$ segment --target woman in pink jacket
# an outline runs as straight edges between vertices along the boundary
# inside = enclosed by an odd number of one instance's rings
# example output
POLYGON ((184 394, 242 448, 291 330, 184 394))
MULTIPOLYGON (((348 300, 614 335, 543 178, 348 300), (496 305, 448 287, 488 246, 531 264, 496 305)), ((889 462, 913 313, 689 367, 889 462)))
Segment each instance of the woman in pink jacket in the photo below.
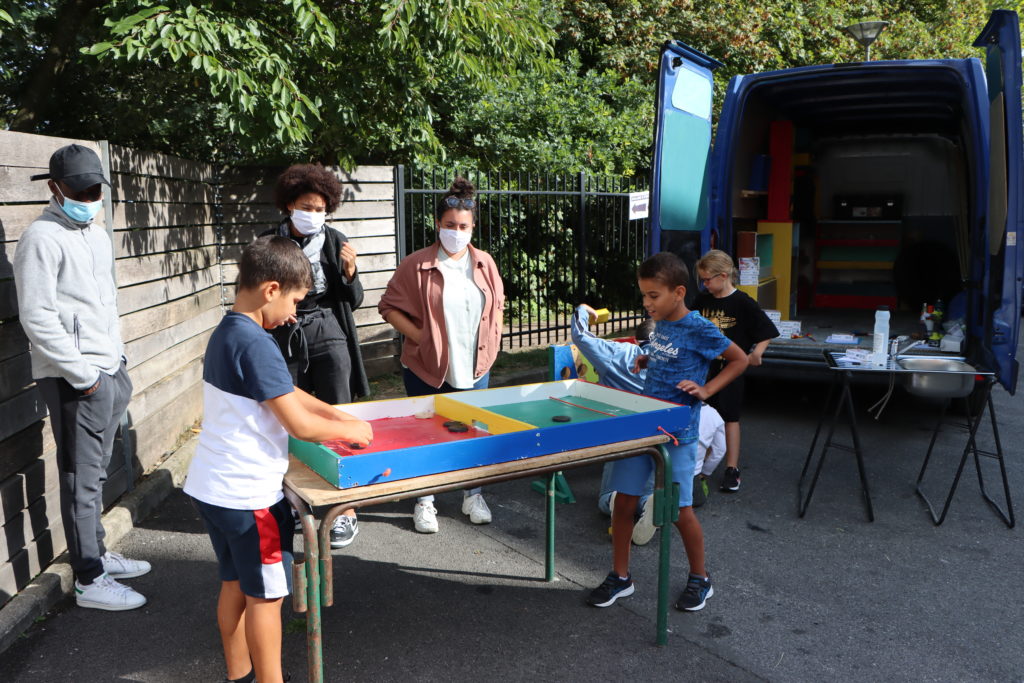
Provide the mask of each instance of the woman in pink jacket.
MULTIPOLYGON (((504 296, 503 284, 491 255, 470 245, 477 208, 474 185, 458 176, 438 203, 434 213, 439 241, 409 255, 399 264, 378 306, 379 314, 404 337, 401 359, 407 396, 418 396, 487 387, 490 369, 499 350, 502 329, 504 296)), ((464 491, 462 510, 475 525, 491 522, 491 513, 479 489, 464 491)), ((438 524, 432 495, 418 499, 414 509, 415 529, 422 533, 437 533, 438 524)))

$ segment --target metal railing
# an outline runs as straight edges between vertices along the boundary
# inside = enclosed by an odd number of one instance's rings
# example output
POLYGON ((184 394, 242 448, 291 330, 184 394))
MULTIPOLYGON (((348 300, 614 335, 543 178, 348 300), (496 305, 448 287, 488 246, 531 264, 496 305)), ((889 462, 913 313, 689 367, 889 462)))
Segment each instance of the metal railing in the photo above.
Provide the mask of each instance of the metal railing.
POLYGON ((635 271, 643 259, 649 231, 648 219, 628 220, 629 193, 647 190, 647 179, 587 176, 583 173, 566 175, 451 169, 397 167, 399 257, 403 257, 436 241, 434 207, 458 172, 476 185, 478 203, 474 245, 489 252, 496 261, 504 283, 507 299, 503 348, 522 348, 567 340, 572 310, 579 302, 612 310, 612 318, 594 331, 603 335, 633 327, 643 319, 635 271))

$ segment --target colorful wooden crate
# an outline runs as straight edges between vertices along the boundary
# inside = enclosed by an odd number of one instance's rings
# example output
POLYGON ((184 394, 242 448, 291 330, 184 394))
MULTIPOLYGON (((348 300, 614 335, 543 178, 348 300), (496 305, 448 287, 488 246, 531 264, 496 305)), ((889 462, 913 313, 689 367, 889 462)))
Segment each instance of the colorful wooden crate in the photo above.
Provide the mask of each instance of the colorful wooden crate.
POLYGON ((317 444, 290 439, 289 452, 329 482, 341 489, 493 464, 595 446, 658 434, 663 429, 672 432, 687 426, 690 408, 577 380, 570 380, 402 399, 349 404, 338 408, 370 422, 374 429, 374 441, 367 449, 357 449, 341 443, 317 444), (468 432, 450 433, 445 422, 465 423, 468 432))

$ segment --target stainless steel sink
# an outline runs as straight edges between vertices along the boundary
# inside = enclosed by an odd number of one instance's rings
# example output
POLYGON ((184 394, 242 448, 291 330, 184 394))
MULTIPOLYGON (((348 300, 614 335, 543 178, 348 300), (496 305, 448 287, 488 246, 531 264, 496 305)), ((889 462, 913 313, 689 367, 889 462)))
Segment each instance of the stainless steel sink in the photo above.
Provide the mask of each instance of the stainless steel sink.
POLYGON ((976 369, 963 361, 943 358, 905 358, 898 359, 898 365, 908 372, 903 375, 904 385, 908 392, 918 396, 934 398, 955 398, 967 396, 973 390, 976 369))

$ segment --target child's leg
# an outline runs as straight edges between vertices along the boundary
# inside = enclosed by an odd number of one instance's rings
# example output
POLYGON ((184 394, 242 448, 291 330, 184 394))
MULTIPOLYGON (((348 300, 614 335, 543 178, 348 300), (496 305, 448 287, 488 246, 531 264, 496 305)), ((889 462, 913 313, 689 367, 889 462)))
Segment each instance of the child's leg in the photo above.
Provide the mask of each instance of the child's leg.
POLYGON ((618 576, 626 578, 629 574, 630 548, 639 496, 618 492, 612 514, 613 569, 618 576))
POLYGON ((245 636, 256 673, 256 679, 261 683, 283 683, 281 667, 282 629, 281 620, 281 606, 283 598, 268 599, 245 596, 245 636))
POLYGON ((247 675, 253 669, 246 637, 246 621, 245 617, 246 599, 240 588, 239 581, 223 581, 218 602, 217 617, 225 659, 228 679, 237 679, 247 675))
POLYGON ((679 518, 675 523, 683 542, 691 573, 706 577, 704 539, 701 525, 691 506, 679 508, 679 518))
POLYGON ((739 421, 725 422, 726 448, 726 467, 738 468, 738 464, 740 452, 740 425, 739 421))

